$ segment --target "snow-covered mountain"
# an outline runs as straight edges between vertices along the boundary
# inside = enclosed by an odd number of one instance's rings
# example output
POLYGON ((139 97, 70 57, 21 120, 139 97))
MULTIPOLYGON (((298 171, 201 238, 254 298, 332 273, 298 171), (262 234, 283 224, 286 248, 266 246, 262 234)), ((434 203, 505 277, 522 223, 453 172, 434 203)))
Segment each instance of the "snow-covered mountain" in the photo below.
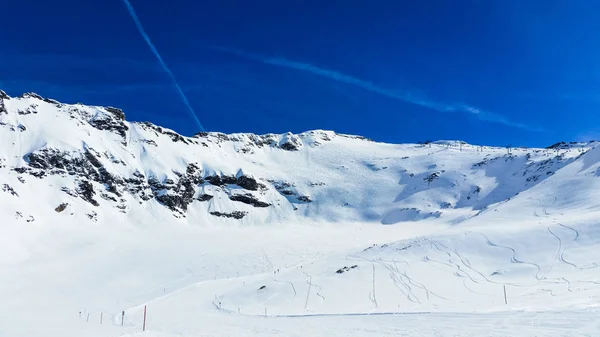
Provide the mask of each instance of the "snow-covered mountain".
POLYGON ((600 148, 594 143, 557 143, 544 148, 503 148, 471 145, 457 140, 394 145, 323 130, 279 135, 200 133, 189 138, 150 123, 129 122, 118 108, 65 104, 30 93, 13 98, 0 92, 0 336, 22 337, 200 336, 598 336, 600 245, 600 148), (145 306, 148 310, 147 331, 142 333, 145 306))
POLYGON ((332 222, 371 221, 387 224, 431 218, 443 218, 459 222, 538 184, 590 148, 590 144, 558 145, 550 149, 510 149, 474 146, 458 142, 397 145, 378 143, 360 137, 319 130, 297 134, 263 135, 245 134, 199 133, 190 138, 147 122, 129 122, 118 108, 65 104, 30 93, 12 99, 2 91, 0 98, 0 171, 2 187, 0 215, 22 221, 34 221, 41 218, 59 221, 72 217, 84 222, 99 222, 134 218, 147 223, 177 219, 188 223, 209 226, 224 224, 252 225, 304 220, 332 222), (23 205, 34 199, 39 206, 33 211, 23 205))

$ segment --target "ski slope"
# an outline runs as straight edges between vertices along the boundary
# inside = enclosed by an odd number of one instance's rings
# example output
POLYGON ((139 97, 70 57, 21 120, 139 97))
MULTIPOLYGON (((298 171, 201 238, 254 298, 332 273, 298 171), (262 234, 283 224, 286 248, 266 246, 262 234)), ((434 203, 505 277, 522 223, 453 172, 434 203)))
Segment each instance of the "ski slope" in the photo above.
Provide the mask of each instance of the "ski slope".
POLYGON ((0 180, 0 336, 390 336, 600 336, 600 257, 599 253, 600 151, 593 143, 560 144, 548 149, 497 148, 445 141, 428 144, 385 144, 320 130, 299 134, 266 135, 209 133, 186 137, 148 123, 130 123, 114 108, 64 104, 32 94, 16 97, 0 96, 0 180), (142 332, 144 305, 147 310, 147 330, 142 332))

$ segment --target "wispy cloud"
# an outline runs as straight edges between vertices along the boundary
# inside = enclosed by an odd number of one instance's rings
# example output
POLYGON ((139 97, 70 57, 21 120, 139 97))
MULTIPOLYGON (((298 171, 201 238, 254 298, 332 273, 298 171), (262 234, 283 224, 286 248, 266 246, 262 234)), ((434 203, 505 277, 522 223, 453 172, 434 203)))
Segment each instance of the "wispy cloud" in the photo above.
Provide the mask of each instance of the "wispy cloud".
POLYGON ((539 128, 535 128, 522 123, 512 121, 502 115, 481 109, 467 104, 442 102, 416 95, 410 92, 386 89, 368 81, 336 71, 315 66, 307 63, 295 61, 277 57, 268 57, 258 54, 252 53, 237 49, 214 46, 206 47, 205 48, 230 54, 236 55, 243 58, 270 65, 287 68, 310 73, 339 82, 356 86, 368 91, 405 102, 421 106, 433 110, 441 112, 448 112, 465 113, 470 114, 483 121, 498 123, 517 128, 525 129, 533 131, 543 131, 539 128))
POLYGON ((152 52, 156 57, 164 71, 168 74, 174 86, 181 98, 183 102, 187 107, 191 117, 192 117, 201 131, 206 131, 202 124, 184 92, 176 79, 176 78, 162 57, 146 32, 133 7, 129 0, 123 0, 123 1, 139 32, 145 41, 152 52))

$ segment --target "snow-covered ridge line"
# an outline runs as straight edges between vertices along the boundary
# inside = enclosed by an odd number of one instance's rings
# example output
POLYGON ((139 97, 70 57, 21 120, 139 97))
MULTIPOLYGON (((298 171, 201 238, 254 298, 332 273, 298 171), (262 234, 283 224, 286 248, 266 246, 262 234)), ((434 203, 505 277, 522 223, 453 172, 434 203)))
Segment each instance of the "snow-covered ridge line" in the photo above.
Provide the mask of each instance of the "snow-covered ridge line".
POLYGON ((363 137, 338 134, 332 131, 316 130, 299 134, 199 133, 191 137, 185 137, 172 130, 146 122, 128 122, 119 108, 64 104, 29 92, 15 99, 0 91, 0 177, 19 197, 11 194, 7 217, 24 218, 21 199, 34 185, 36 198, 46 194, 49 201, 42 203, 52 217, 62 217, 65 211, 82 215, 83 221, 103 221, 112 217, 119 219, 138 213, 156 219, 173 217, 194 223, 232 223, 249 225, 309 220, 319 222, 372 221, 384 224, 450 218, 460 221, 484 212, 488 207, 529 189, 571 163, 591 146, 558 146, 552 149, 517 149, 473 146, 459 141, 442 141, 423 144, 389 144, 367 141, 363 137))
MULTIPOLYGON (((182 135, 173 130, 156 125, 150 122, 145 121, 141 122, 132 122, 130 123, 140 125, 163 131, 169 134, 175 135, 176 138, 205 138, 218 141, 242 141, 246 139, 266 140, 286 138, 299 138, 306 139, 312 137, 317 137, 325 141, 336 136, 372 141, 364 136, 337 133, 333 131, 323 130, 310 130, 297 134, 288 133, 280 134, 275 134, 271 133, 265 134, 243 133, 237 133, 227 134, 219 132, 199 132, 190 137, 182 135)), ((27 99, 37 100, 54 105, 58 108, 76 109, 86 107, 111 113, 119 120, 125 121, 125 115, 122 109, 109 106, 96 106, 88 105, 78 102, 74 104, 63 103, 53 99, 43 97, 35 92, 28 92, 16 97, 11 97, 0 89, 0 113, 3 112, 2 108, 3 100, 18 99, 16 100, 27 99)), ((29 113, 35 113, 33 108, 29 113)))

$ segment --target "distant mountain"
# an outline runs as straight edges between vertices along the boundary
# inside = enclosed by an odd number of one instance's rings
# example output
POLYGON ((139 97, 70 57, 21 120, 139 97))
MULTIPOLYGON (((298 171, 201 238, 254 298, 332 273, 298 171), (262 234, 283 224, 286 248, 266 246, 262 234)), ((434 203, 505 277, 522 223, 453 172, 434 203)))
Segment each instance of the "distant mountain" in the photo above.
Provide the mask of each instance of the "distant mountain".
POLYGON ((443 141, 398 145, 373 142, 363 137, 338 134, 332 131, 315 130, 298 134, 228 134, 209 132, 187 137, 148 122, 128 122, 122 109, 61 103, 30 92, 13 98, 0 90, 0 217, 14 221, 64 221, 99 222, 127 219, 133 223, 147 224, 157 221, 178 221, 205 226, 222 224, 251 225, 285 222, 338 222, 361 221, 389 224, 435 218, 459 222, 477 215, 490 205, 504 201, 538 184, 591 148, 595 144, 559 143, 546 149, 502 148, 470 145, 459 141, 443 141))

